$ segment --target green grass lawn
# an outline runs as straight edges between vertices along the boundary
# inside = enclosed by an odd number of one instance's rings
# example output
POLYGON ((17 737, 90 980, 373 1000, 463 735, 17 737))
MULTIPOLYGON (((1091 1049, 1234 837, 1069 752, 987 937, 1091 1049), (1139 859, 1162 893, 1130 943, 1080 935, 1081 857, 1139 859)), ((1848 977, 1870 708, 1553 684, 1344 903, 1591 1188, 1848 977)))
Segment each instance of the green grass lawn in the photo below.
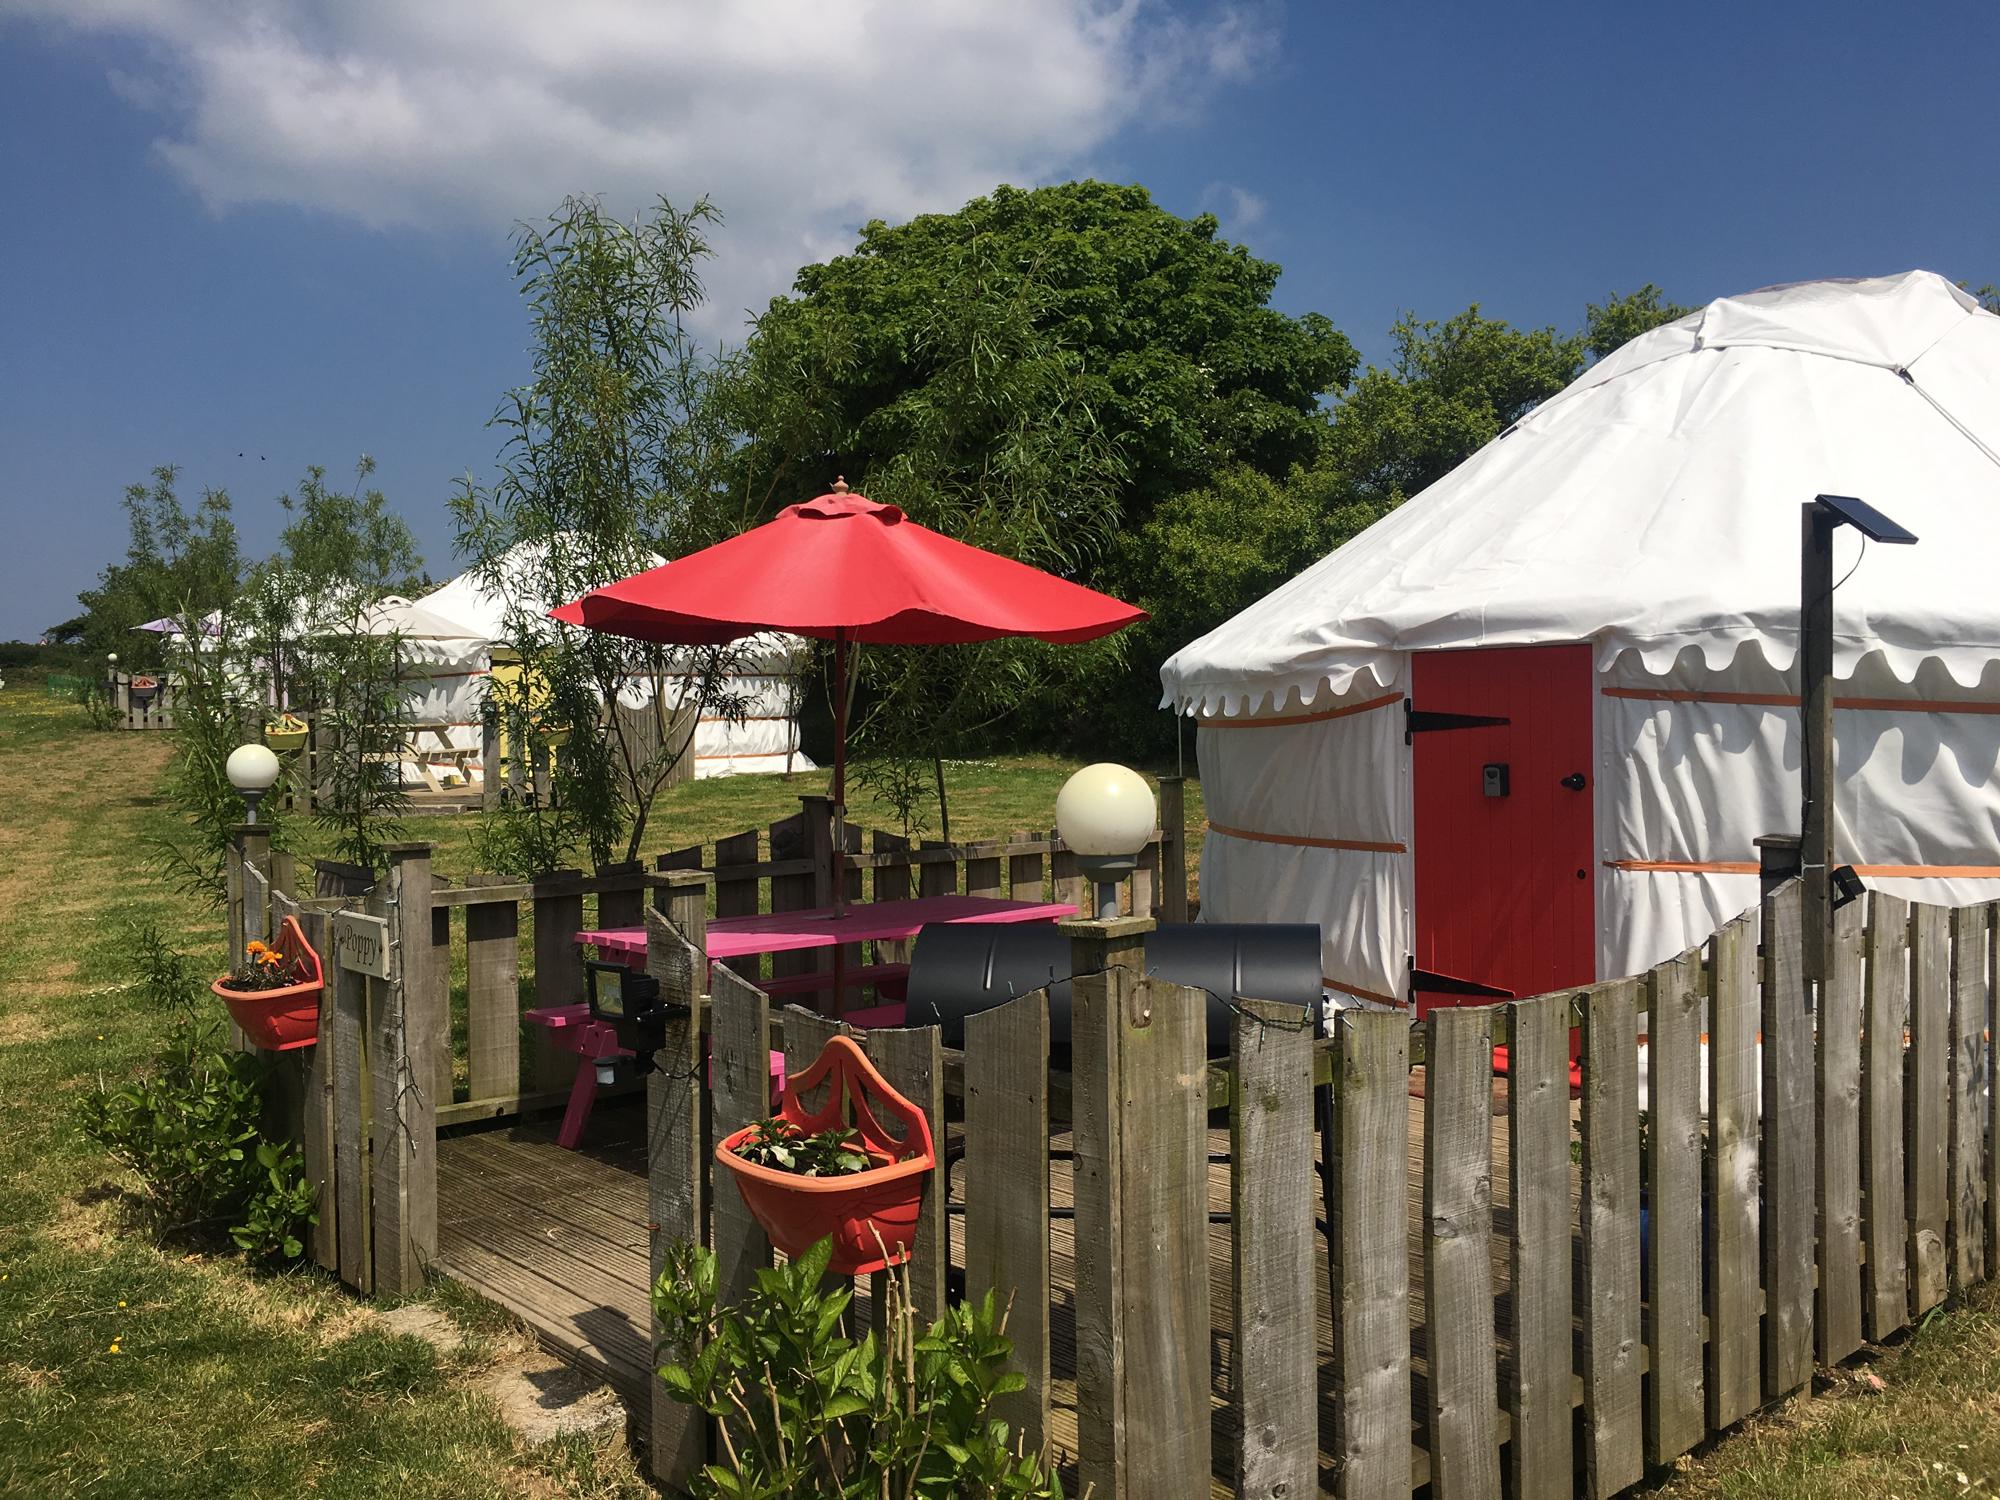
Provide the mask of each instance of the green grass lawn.
MULTIPOLYGON (((28 1497, 399 1497, 626 1497, 649 1493, 619 1438, 523 1449, 479 1390, 482 1376, 521 1340, 506 1318, 445 1287, 429 1294, 465 1331, 452 1353, 385 1332, 369 1309, 316 1272, 262 1273, 213 1248, 154 1244, 134 1215, 129 1184, 79 1131, 78 1103, 100 1078, 121 1078, 148 1064, 166 1025, 135 998, 122 934, 133 920, 156 920, 217 970, 224 963, 222 923, 161 878, 145 840, 171 827, 155 791, 171 745, 166 735, 87 732, 75 707, 19 685, 0 693, 0 1495, 28 1497)), ((1995 1493, 2000 1483, 2000 1294, 1989 1287, 1966 1305, 1936 1315, 1898 1350, 1753 1423, 1661 1479, 1661 1496, 1957 1496, 1995 1493)), ((955 838, 984 838, 1045 826, 1069 761, 1012 758, 953 767, 955 838)), ((700 782, 663 798, 648 850, 702 842, 789 815, 823 776, 700 782)), ((412 820, 413 835, 437 840, 442 871, 469 874, 470 817, 412 820)), ((857 797, 857 822, 889 823, 857 797)), ((1190 829, 1200 827, 1199 791, 1190 784, 1190 829)))

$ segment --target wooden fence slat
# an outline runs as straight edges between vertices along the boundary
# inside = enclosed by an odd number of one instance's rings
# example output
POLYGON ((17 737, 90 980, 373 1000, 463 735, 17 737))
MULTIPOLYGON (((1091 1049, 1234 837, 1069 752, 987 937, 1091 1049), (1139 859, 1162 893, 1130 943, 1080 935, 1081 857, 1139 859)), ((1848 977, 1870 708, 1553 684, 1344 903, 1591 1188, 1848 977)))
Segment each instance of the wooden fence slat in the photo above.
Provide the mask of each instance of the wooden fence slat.
POLYGON ((979 852, 976 857, 970 856, 965 861, 965 891, 966 895, 998 898, 1003 895, 1002 874, 999 841, 983 841, 973 846, 979 852))
MULTIPOLYGON (((646 903, 644 887, 634 886, 629 888, 602 890, 597 897, 597 909, 593 925, 597 930, 641 926, 646 903)), ((643 873, 643 866, 639 861, 602 866, 596 872, 599 877, 613 877, 643 873)))
POLYGON ((391 943, 390 979, 368 981, 369 1056, 373 1105, 370 1221, 375 1291, 406 1295, 420 1291, 436 1253, 436 1140, 434 1083, 440 1018, 423 1001, 430 992, 429 846, 391 847, 387 880, 369 897, 370 912, 388 918, 391 943))
POLYGON ((1423 1243, 1427 1316, 1428 1380, 1427 1441, 1432 1491, 1437 1500, 1500 1495, 1490 1238, 1492 1230, 1491 1012, 1477 1007, 1437 1007, 1427 1016, 1423 1170, 1423 1243))
POLYGON ((1764 1314, 1763 1387, 1767 1399, 1785 1395, 1810 1381, 1813 1348, 1815 1175, 1813 1019, 1803 973, 1803 885, 1792 881, 1765 896, 1762 1008, 1762 1130, 1761 1134, 1764 1314))
POLYGON ((335 1157, 339 1273, 343 1282, 364 1296, 373 1293, 371 1230, 369 1225, 370 1189, 369 1117, 372 1105, 367 1014, 367 978, 336 965, 328 977, 333 1008, 335 1157))
MULTIPOLYGON (((1011 900, 1040 901, 1045 898, 1043 856, 1038 847, 1034 852, 1013 852, 1008 855, 1008 890, 1011 900)), ((1010 845, 1038 843, 1034 835, 1024 831, 1017 831, 1009 838, 1010 845)))
POLYGON ((520 1053, 521 1037, 519 967, 519 907, 511 900, 466 906, 467 992, 467 1043, 471 1101, 517 1093, 522 1086, 520 1053))
MULTIPOLYGON (((810 870, 803 874, 773 876, 770 881, 770 911, 776 913, 811 909, 820 903, 820 871, 810 870)), ((773 977, 794 976, 831 968, 831 951, 827 949, 811 949, 770 955, 773 977)), ((771 846, 774 857, 778 857, 781 846, 790 853, 793 839, 805 840, 799 847, 811 857, 811 821, 803 813, 772 824, 770 830, 771 846)), ((819 828, 824 838, 830 840, 830 827, 819 822, 819 828)), ((825 872, 825 878, 830 881, 830 869, 825 872)), ((831 899, 830 884, 825 894, 831 899)))
POLYGON ((1411 1490, 1410 1332, 1408 1322, 1407 1194, 1409 1024, 1401 1013, 1347 1010, 1337 1016, 1336 1084, 1329 1267, 1336 1375, 1336 1440, 1340 1500, 1406 1500, 1411 1490))
MULTIPOLYGON (((688 944, 665 915, 655 910, 646 913, 648 971, 660 982, 662 999, 689 1006, 685 1013, 668 1015, 656 1070, 647 1076, 647 1136, 649 1239, 649 1286, 664 1270, 666 1246, 677 1241, 702 1243, 705 1229, 706 1163, 703 1150, 702 1105, 705 1050, 695 1002, 706 956, 688 944)), ((653 1476, 667 1484, 684 1485, 707 1459, 707 1421, 699 1410, 670 1400, 662 1382, 650 1379, 650 1411, 642 1416, 650 1430, 649 1461, 653 1476)), ((651 1340, 659 1348, 663 1332, 656 1318, 651 1321, 651 1340)))
MULTIPOLYGON (((959 867, 954 861, 942 859, 923 863, 918 871, 919 895, 926 897, 958 893, 959 885, 959 867)), ((944 850, 952 847, 949 841, 926 839, 920 842, 923 850, 944 850)))
POLYGON ((1210 1378, 1206 1359, 1186 1354, 1210 1348, 1207 1201, 1206 993, 1144 978, 1135 969, 1113 968, 1111 995, 1126 1028, 1119 1049, 1117 1141, 1124 1160, 1119 1173, 1118 1303, 1125 1348, 1125 1414, 1129 1435, 1124 1496, 1149 1497, 1183 1492, 1190 1476, 1211 1473, 1210 1378))
POLYGON ((1128 1491, 1118 1482, 1127 1469, 1127 1413, 1122 1376, 1127 1355, 1118 1299, 1118 1247, 1122 1232, 1121 1154, 1117 1149, 1120 1055, 1124 1033, 1112 974, 1086 971, 1072 982, 1072 1128, 1075 1267, 1073 1296, 1078 1400, 1078 1471, 1080 1483, 1103 1500, 1123 1500, 1128 1491))
POLYGON ((1861 1210, 1861 1048, 1863 995, 1865 979, 1866 903, 1856 899, 1836 910, 1818 1016, 1818 1260, 1815 1314, 1817 1360, 1824 1365, 1839 1364, 1862 1345, 1861 1210))
POLYGON ((1501 1371, 1505 1408, 1512 1422, 1506 1457, 1512 1494, 1522 1497, 1553 1494, 1569 1484, 1572 1472, 1571 1335, 1572 1275, 1570 1241, 1569 997, 1555 994, 1512 1005, 1508 1079, 1510 1199, 1515 1223, 1507 1245, 1512 1293, 1507 1306, 1510 1355, 1501 1371))
POLYGON ((1867 1338, 1879 1343, 1907 1324, 1909 1303, 1904 1159, 1904 1034, 1909 1008, 1909 911, 1905 901, 1874 891, 1868 896, 1869 912, 1860 1144, 1863 1176, 1864 1327, 1867 1338))
MULTIPOLYGON (((908 899, 911 888, 911 867, 905 863, 876 865, 872 872, 872 900, 879 901, 908 899)), ((874 945, 874 961, 884 963, 908 963, 913 944, 910 939, 878 940, 874 945)), ((873 830, 870 836, 870 851, 878 856, 909 851, 910 843, 906 837, 881 830, 873 830)))
POLYGON ((336 1149, 335 1080, 338 1023, 335 979, 328 936, 329 916, 323 912, 304 911, 298 917, 308 944, 321 955, 326 983, 319 1012, 316 1045, 304 1051, 302 1066, 302 1114, 300 1139, 305 1177, 314 1189, 318 1219, 310 1235, 310 1253, 314 1263, 338 1276, 340 1269, 339 1238, 339 1198, 335 1159, 336 1149))
POLYGON ((1641 1405, 1639 1170, 1637 1103, 1637 980, 1619 980, 1586 991, 1582 1021, 1582 1266, 1585 1463, 1588 1494, 1602 1500, 1643 1478, 1643 1417, 1641 1405))
POLYGON ((1029 1453, 1045 1452, 1049 1437, 1051 1252, 1049 1228, 1050 1160, 1047 1150, 1034 1147, 1049 1140, 1049 1027, 1047 991, 1036 991, 965 1019, 965 1266, 968 1292, 975 1301, 991 1290, 1007 1312, 1006 1334, 1014 1346, 1009 1365, 1027 1380, 1026 1389, 996 1398, 993 1414, 1019 1435, 1029 1453))
MULTIPOLYGON (((760 837, 758 830, 753 829, 715 841, 714 913, 719 918, 756 914, 763 909, 760 903, 760 881, 756 875, 733 875, 725 873, 732 867, 751 866, 758 861, 760 837)), ((755 954, 727 960, 728 966, 753 983, 759 980, 761 959, 755 954)))
POLYGON ((1649 1195, 1645 1328, 1650 1375, 1646 1383, 1646 1452, 1648 1464, 1663 1465, 1695 1446, 1705 1435, 1702 1329, 1702 1122, 1700 1097, 1702 986, 1697 956, 1685 954, 1653 969, 1648 977, 1648 1127, 1644 1166, 1649 1195))
MULTIPOLYGON (((532 900, 533 947, 535 963, 534 995, 537 1008, 576 1004, 584 999, 583 954, 574 937, 583 927, 584 898, 581 891, 557 887, 540 890, 532 900)), ((546 1091, 570 1087, 579 1061, 576 1055, 556 1050, 548 1038, 553 1034, 536 1027, 539 1034, 531 1050, 531 1076, 536 1088, 546 1091)))
POLYGON ((1949 1158, 1949 1251, 1954 1284, 1963 1291, 1985 1279, 1985 1117, 1987 993, 1987 908, 1976 905, 1953 909, 1950 922, 1952 943, 1949 1158))
POLYGON ((1760 1022, 1757 965, 1759 912, 1752 910, 1723 925, 1710 944, 1710 1130, 1703 1177, 1708 1205, 1706 1298, 1709 1323, 1706 1391, 1709 1429, 1716 1431, 1734 1424, 1761 1404, 1760 1359, 1758 1140, 1758 1029, 1760 1022))
MULTIPOLYGON (((1076 907, 1081 915, 1088 917, 1094 914, 1087 885, 1078 868, 1076 855, 1066 848, 1057 846, 1050 855, 1050 865, 1053 901, 1070 904, 1076 907)), ((1052 843, 1059 843, 1060 834, 1052 829, 1048 836, 1052 843)))
POLYGON ((1946 1228, 1949 1179, 1947 1153, 1949 1086, 1949 910, 1919 902, 1912 907, 1911 945, 1913 986, 1909 1022, 1910 1041, 1906 1057, 1905 1120, 1906 1204, 1909 1222, 1910 1309, 1913 1320, 1944 1300, 1947 1290, 1946 1228))
MULTIPOLYGON (((940 1030, 935 1026, 876 1030, 866 1035, 865 1050, 888 1083, 926 1113, 930 1123, 939 1162, 926 1187, 906 1270, 912 1304, 921 1325, 926 1327, 945 1313, 950 1251, 947 1224, 948 1173, 945 1161, 944 1072, 940 1030)), ((1015 1142, 1017 1149, 1029 1143, 1015 1142)))
POLYGON ((453 1102, 455 1086, 455 1065, 451 1018, 452 982, 452 907, 435 905, 431 909, 428 930, 430 950, 426 960, 423 999, 426 1021, 438 1043, 435 1049, 435 1103, 442 1104, 453 1102))
MULTIPOLYGON (((771 1035, 769 997, 723 965, 711 970, 711 1026, 712 1128, 716 1141, 771 1114, 770 1067, 771 1035)), ((770 1240, 733 1187, 724 1186, 716 1193, 712 1211, 713 1248, 718 1264, 718 1300, 724 1306, 735 1306, 754 1285, 754 1272, 773 1263, 770 1240)))
POLYGON ((2000 901, 1987 905, 1987 983, 1986 1000, 1988 1141, 1985 1162, 1985 1195, 1987 1250, 1986 1264, 1990 1274, 2000 1270, 2000 1109, 1992 1096, 1996 1079, 1994 1043, 2000 1036, 2000 901))
POLYGON ((1313 1023, 1305 1008, 1239 998, 1232 1028, 1231 1161, 1231 1224, 1233 1283, 1230 1386, 1238 1412, 1235 1469, 1238 1496, 1269 1500, 1317 1494, 1317 1378, 1312 1147, 1313 1023))

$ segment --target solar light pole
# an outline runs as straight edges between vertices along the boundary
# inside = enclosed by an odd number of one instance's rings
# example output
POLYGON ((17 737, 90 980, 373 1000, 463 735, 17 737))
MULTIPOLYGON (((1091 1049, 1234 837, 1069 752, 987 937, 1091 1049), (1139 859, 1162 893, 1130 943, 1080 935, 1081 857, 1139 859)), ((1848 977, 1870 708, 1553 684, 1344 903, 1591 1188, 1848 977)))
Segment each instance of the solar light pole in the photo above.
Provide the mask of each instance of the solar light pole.
POLYGON ((1835 781, 1833 709, 1834 589, 1832 536, 1841 525, 1853 526, 1866 540, 1895 545, 1913 544, 1918 537, 1855 497, 1821 494, 1803 506, 1800 649, 1802 750, 1801 872, 1804 880, 1804 978, 1810 983, 1824 980, 1831 933, 1830 875, 1834 865, 1833 822, 1835 781))

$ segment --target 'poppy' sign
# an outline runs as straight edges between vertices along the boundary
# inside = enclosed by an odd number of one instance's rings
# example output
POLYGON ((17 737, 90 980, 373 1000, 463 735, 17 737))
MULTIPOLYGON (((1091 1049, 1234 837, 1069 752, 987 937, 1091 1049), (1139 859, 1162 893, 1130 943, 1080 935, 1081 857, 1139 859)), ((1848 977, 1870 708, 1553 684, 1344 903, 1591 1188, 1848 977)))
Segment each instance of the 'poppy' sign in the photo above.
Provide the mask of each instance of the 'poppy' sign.
POLYGON ((385 918, 360 913, 343 911, 332 914, 331 925, 333 956, 338 968, 385 980, 389 978, 388 924, 385 918))

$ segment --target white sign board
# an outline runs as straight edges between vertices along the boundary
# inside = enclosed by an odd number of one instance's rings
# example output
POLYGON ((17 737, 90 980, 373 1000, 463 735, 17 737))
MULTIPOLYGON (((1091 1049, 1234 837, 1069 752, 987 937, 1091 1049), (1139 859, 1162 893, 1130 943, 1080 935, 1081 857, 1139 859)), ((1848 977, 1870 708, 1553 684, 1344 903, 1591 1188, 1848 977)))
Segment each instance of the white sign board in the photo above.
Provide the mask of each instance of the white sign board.
POLYGON ((332 945, 334 961, 339 968, 385 980, 389 978, 389 951, 388 926, 386 918, 359 913, 342 911, 333 914, 331 920, 332 945))

